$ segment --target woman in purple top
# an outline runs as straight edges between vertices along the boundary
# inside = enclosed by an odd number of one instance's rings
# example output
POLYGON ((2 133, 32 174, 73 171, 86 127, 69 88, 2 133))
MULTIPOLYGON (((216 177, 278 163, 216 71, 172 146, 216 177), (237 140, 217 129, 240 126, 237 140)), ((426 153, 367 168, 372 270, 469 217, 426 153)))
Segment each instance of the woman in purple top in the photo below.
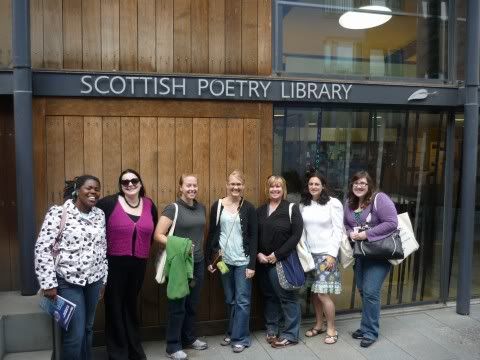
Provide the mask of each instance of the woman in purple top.
POLYGON ((135 170, 127 169, 120 174, 118 182, 119 192, 101 199, 96 205, 105 212, 107 247, 107 255, 109 272, 105 295, 105 310, 106 342, 109 360, 146 359, 141 343, 137 313, 137 298, 143 283, 148 258, 153 234, 157 220, 157 210, 151 199, 145 196, 145 189, 140 176, 135 170))
MULTIPOLYGON (((350 179, 349 190, 344 210, 344 222, 348 235, 352 241, 376 241, 385 238, 397 229, 397 213, 393 202, 385 193, 377 192, 370 176, 366 171, 359 171, 350 179)), ((361 339, 361 347, 367 347, 373 344, 378 337, 381 295, 381 289, 384 281, 391 268, 391 264, 386 260, 377 260, 361 257, 357 257, 354 268, 356 280, 356 285, 362 298, 362 317, 360 327, 351 336, 356 339, 361 339)))

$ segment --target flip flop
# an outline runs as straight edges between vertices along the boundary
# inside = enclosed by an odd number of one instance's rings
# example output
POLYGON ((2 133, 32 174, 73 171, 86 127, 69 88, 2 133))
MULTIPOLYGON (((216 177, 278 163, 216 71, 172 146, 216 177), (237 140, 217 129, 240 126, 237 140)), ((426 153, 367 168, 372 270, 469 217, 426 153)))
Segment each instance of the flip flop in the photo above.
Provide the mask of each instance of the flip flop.
POLYGON ((287 339, 278 339, 278 340, 272 343, 271 346, 274 348, 283 348, 291 346, 296 345, 299 343, 297 342, 291 341, 287 339))
POLYGON ((338 333, 336 330, 335 335, 328 335, 328 332, 324 340, 324 343, 327 344, 331 345, 336 343, 338 340, 338 333))
POLYGON ((305 334, 306 337, 313 337, 326 332, 326 330, 324 329, 318 329, 314 327, 312 327, 312 328, 306 331, 305 334))

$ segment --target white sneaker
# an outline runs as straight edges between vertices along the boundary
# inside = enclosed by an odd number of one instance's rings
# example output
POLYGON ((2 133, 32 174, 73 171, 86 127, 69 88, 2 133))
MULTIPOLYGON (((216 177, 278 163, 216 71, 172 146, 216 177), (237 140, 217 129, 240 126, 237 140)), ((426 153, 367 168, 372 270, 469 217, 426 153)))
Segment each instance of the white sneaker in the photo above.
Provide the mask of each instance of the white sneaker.
POLYGON ((168 354, 167 352, 167 357, 176 360, 187 360, 188 358, 187 354, 184 351, 180 350, 171 354, 168 354))
POLYGON ((198 339, 197 339, 192 343, 187 347, 195 350, 204 350, 208 348, 208 344, 205 342, 198 339))

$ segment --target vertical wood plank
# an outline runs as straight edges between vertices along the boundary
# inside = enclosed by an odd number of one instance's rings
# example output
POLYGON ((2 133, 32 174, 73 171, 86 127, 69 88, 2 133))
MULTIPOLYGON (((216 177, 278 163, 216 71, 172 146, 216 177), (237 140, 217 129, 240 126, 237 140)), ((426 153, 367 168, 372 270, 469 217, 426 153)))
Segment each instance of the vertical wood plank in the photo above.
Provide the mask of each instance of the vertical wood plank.
MULTIPOLYGON (((139 170, 143 181, 143 185, 148 196, 156 203, 157 195, 157 167, 158 163, 157 154, 157 136, 158 132, 157 125, 157 119, 153 117, 142 117, 139 119, 140 135, 140 165, 139 170)), ((142 326, 157 325, 158 301, 159 303, 157 284, 153 281, 154 277, 154 256, 150 256, 147 266, 145 279, 141 293, 140 305, 141 309, 141 322, 142 326)))
POLYGON ((191 173, 193 168, 193 152, 192 145, 193 141, 192 134, 192 118, 176 118, 175 123, 175 146, 176 160, 175 169, 176 179, 178 179, 182 174, 187 173, 191 173))
POLYGON ((258 75, 271 75, 272 71, 272 31, 271 27, 272 17, 272 0, 258 0, 258 75))
POLYGON ((102 58, 102 70, 118 70, 119 68, 119 0, 101 0, 101 36, 102 58))
POLYGON ((101 189, 102 195, 104 190, 102 156, 103 152, 102 133, 102 117, 87 116, 83 118, 84 134, 84 170, 86 174, 90 174, 98 177, 101 183, 101 189))
POLYGON ((267 177, 273 173, 273 104, 259 104, 260 116, 260 165, 261 163, 260 173, 258 198, 260 202, 266 201, 263 189, 263 185, 267 177))
POLYGON ((174 15, 173 0, 157 0, 156 3, 156 66, 157 72, 173 72, 173 27, 174 15))
POLYGON ((260 146, 260 128, 258 119, 244 119, 244 130, 243 134, 244 140, 244 171, 246 180, 245 197, 250 201, 257 206, 260 204, 258 196, 259 192, 263 190, 263 186, 262 179, 259 179, 260 164, 259 160, 260 146))
POLYGON ((174 0, 174 22, 173 26, 174 32, 174 72, 187 73, 191 72, 191 15, 190 0, 174 0))
POLYGON ((155 56, 156 52, 155 43, 156 43, 155 30, 154 32, 156 22, 155 17, 156 12, 155 9, 155 0, 138 0, 138 71, 155 72, 155 56))
POLYGON ((30 0, 30 22, 31 30, 30 28, 31 40, 31 54, 32 68, 43 68, 43 50, 44 46, 43 35, 43 0, 30 0))
POLYGON ((122 171, 125 169, 130 168, 138 171, 140 163, 139 160, 140 147, 139 142, 139 118, 133 117, 122 117, 121 120, 121 150, 122 158, 121 163, 122 167, 122 171))
POLYGON ((68 69, 81 69, 83 64, 82 57, 82 2, 75 0, 63 0, 63 68, 68 69))
POLYGON ((44 31, 44 64, 46 68, 54 68, 58 69, 63 67, 63 43, 62 36, 63 32, 62 25, 62 0, 44 0, 43 4, 44 8, 44 25, 43 23, 44 31))
POLYGON ((96 70, 100 70, 102 61, 101 32, 100 17, 101 19, 101 3, 97 0, 82 0, 82 36, 83 58, 83 69, 96 70))
POLYGON ((224 74, 225 72, 225 0, 209 0, 209 73, 224 74))
POLYGON ((0 68, 5 68, 10 66, 12 62, 12 17, 11 0, 0 0, 0 68))
POLYGON ((110 195, 118 192, 118 177, 121 171, 122 162, 121 155, 122 148, 121 145, 121 123, 119 117, 103 117, 103 123, 102 134, 104 147, 103 145, 103 190, 104 196, 110 195))
POLYGON ((227 19, 225 29, 225 55, 226 59, 225 70, 226 74, 241 74, 241 66, 242 56, 241 51, 242 47, 238 45, 242 43, 242 5, 241 1, 235 0, 225 0, 225 19, 227 19))
POLYGON ((46 180, 47 176, 46 169, 47 171, 46 130, 45 105, 45 98, 34 98, 32 111, 33 115, 33 146, 35 186, 36 226, 37 225, 36 229, 39 231, 44 216, 47 210, 47 195, 48 193, 46 180))
POLYGON ((209 67, 209 57, 208 53, 209 47, 209 34, 208 30, 209 8, 208 0, 194 0, 191 4, 191 17, 192 31, 191 35, 192 43, 192 73, 208 73, 209 67))
POLYGON ((209 147, 210 139, 209 118, 193 118, 193 173, 197 174, 199 179, 199 187, 198 200, 206 205, 208 211, 210 201, 209 186, 210 179, 209 175, 209 147))
POLYGON ((84 131, 83 117, 79 116, 65 116, 64 118, 65 150, 65 179, 72 179, 76 176, 82 175, 84 172, 84 147, 84 136, 83 129, 84 131))
MULTIPOLYGON (((227 136, 226 119, 218 118, 210 118, 210 139, 213 139, 210 143, 210 198, 212 203, 216 200, 225 196, 226 192, 226 185, 225 181, 226 177, 226 142, 227 136)), ((216 277, 210 277, 209 287, 210 293, 209 301, 210 305, 210 320, 224 319, 225 315, 225 307, 223 299, 223 293, 216 277)))
POLYGON ((242 41, 241 45, 242 51, 241 58, 242 56, 242 74, 255 75, 257 74, 257 66, 258 58, 257 53, 258 41, 257 30, 258 32, 257 21, 257 0, 242 0, 242 41))
POLYGON ((137 70, 137 56, 138 26, 137 21, 138 17, 137 8, 137 0, 120 0, 120 70, 137 70))
POLYGON ((47 205, 48 207, 54 204, 59 204, 63 203, 63 193, 65 177, 64 158, 64 120, 62 116, 46 116, 46 139, 47 161, 47 205))
POLYGON ((226 165, 226 175, 230 174, 234 169, 243 170, 244 166, 244 128, 243 119, 227 119, 227 132, 226 165))

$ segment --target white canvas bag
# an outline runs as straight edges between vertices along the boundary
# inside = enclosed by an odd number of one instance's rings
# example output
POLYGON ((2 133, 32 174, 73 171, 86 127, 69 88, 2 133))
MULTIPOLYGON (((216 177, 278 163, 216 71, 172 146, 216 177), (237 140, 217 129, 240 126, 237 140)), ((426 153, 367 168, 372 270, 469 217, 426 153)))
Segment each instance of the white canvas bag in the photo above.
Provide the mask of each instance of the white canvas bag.
MULTIPOLYGON (((159 255, 155 265, 156 272, 155 279, 157 283, 161 284, 165 283, 166 278, 165 269, 166 262, 167 256, 167 252, 165 248, 160 255, 159 255)), ((168 236, 172 236, 174 232, 177 219, 178 215, 178 204, 174 203, 173 204, 175 208, 175 213, 174 218, 172 224, 168 233, 168 236)))

